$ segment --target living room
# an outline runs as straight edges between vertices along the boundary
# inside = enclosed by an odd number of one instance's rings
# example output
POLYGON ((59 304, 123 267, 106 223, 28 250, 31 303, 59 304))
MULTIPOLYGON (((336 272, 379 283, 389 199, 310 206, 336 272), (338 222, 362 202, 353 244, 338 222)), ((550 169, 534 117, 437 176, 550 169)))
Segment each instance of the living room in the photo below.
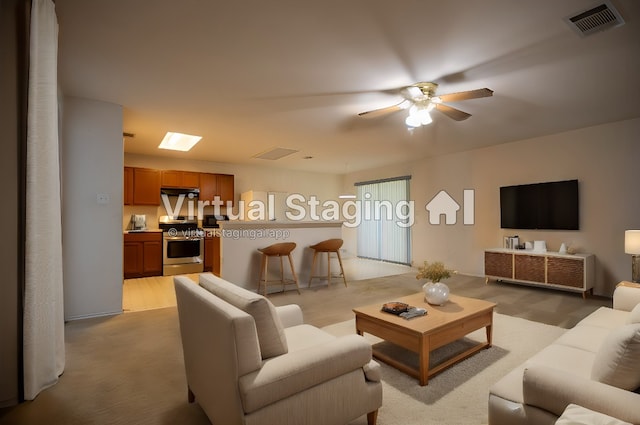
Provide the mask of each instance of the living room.
MULTIPOLYGON (((522 57, 521 70, 516 70, 517 47, 504 48, 512 54, 490 64, 492 58, 500 57, 498 48, 486 55, 484 68, 478 50, 466 61, 458 59, 445 66, 414 58, 414 71, 385 80, 360 74, 348 81, 369 81, 352 90, 384 90, 468 68, 468 81, 456 84, 454 79, 439 79, 441 92, 469 90, 486 86, 496 91, 493 97, 454 104, 474 115, 465 122, 456 122, 435 111, 432 126, 408 131, 401 113, 369 121, 357 116, 357 112, 395 103, 387 94, 372 99, 336 93, 336 97, 299 86, 279 92, 282 98, 269 104, 257 94, 253 108, 274 110, 274 122, 247 122, 247 127, 263 127, 264 141, 247 128, 230 137, 224 124, 217 156, 178 154, 167 156, 137 147, 146 143, 147 116, 131 101, 99 94, 99 84, 84 92, 79 87, 63 92, 61 142, 64 238, 64 315, 73 350, 82 350, 82 338, 93 338, 90 330, 79 323, 88 320, 97 328, 110 326, 101 316, 118 316, 122 311, 122 166, 233 174, 236 178, 236 200, 246 190, 286 191, 332 200, 343 194, 353 194, 355 183, 410 175, 410 198, 415 204, 415 220, 411 230, 411 257, 415 267, 425 260, 442 262, 458 273, 450 280, 452 291, 472 296, 482 295, 494 299, 506 296, 504 311, 517 316, 528 308, 519 297, 530 297, 540 303, 571 306, 586 316, 575 301, 584 302, 588 309, 609 305, 618 282, 631 280, 630 256, 625 251, 625 230, 640 228, 637 193, 640 122, 638 101, 633 95, 638 83, 630 77, 638 71, 638 59, 630 51, 637 28, 638 7, 630 1, 615 2, 627 21, 624 26, 583 39, 596 52, 609 54, 624 61, 607 61, 608 70, 598 69, 600 76, 610 74, 610 78, 593 88, 597 100, 584 101, 587 84, 570 84, 575 76, 542 70, 535 82, 550 78, 568 88, 552 92, 542 83, 531 84, 526 96, 507 92, 507 81, 527 67, 539 69, 548 61, 558 60, 556 50, 547 57, 548 39, 541 36, 522 57), (504 237, 517 234, 522 241, 544 240, 549 251, 558 252, 563 243, 580 253, 591 253, 595 257, 593 298, 583 301, 578 294, 491 283, 484 289, 484 250, 502 247, 504 237), (513 230, 500 227, 500 187, 575 179, 579 182, 580 230, 513 230), (331 146, 316 139, 300 146, 300 153, 314 158, 289 158, 280 163, 268 163, 254 158, 243 162, 226 161, 226 156, 237 150, 244 159, 279 143, 287 122, 297 116, 296 108, 314 110, 315 125, 305 114, 305 122, 312 130, 341 110, 343 121, 350 119, 331 146), (465 189, 474 191, 473 224, 462 223, 463 210, 458 211, 456 225, 431 224, 426 206, 442 190, 461 202, 465 189), (552 105, 562 97, 575 94, 591 107, 573 114, 565 102, 560 109, 552 105), (508 134, 505 125, 528 127, 530 132, 508 134), (370 150, 366 141, 378 132, 387 148, 372 142, 370 150), (109 204, 95 204, 96 193, 110 195, 109 204), (504 120, 493 111, 492 100, 500 104, 504 120), (137 133, 131 138, 122 143, 122 131, 137 133), (463 137, 465 149, 451 146, 463 137), (593 111, 594 103, 603 109, 599 117, 593 111), (246 146, 234 140, 256 139, 246 146), (542 116, 525 112, 548 109, 542 116), (490 133, 496 133, 493 142, 487 142, 490 133), (304 93, 317 93, 302 100, 304 93), (463 127, 474 122, 480 127, 463 127), (397 140, 398 149, 388 142, 397 140), (347 145, 352 135, 353 147, 347 145)), ((273 297, 274 303, 298 303, 309 310, 309 318, 324 327, 328 319, 318 317, 323 306, 309 299, 315 296, 326 303, 333 297, 359 297, 363 304, 401 297, 415 284, 415 292, 420 290, 419 282, 404 276, 396 289, 389 280, 374 300, 361 283, 353 283, 355 294, 335 285, 305 294, 297 302, 295 293, 273 297)), ((357 256, 357 229, 342 228, 345 254, 357 256)), ((359 302, 326 313, 339 324, 359 302)), ((561 15, 587 8, 588 2, 578 0, 553 12, 561 15)), ((61 40, 69 36, 72 14, 61 13, 61 40)), ((83 69, 82 62, 69 62, 60 71, 69 82, 72 68, 83 69)), ((55 2, 62 12, 79 6, 68 0, 55 2)), ((176 316, 162 319, 174 342, 176 327, 168 322, 176 316)), ((185 403, 169 418, 178 422, 188 407, 185 403)), ((112 355, 146 357, 148 353, 115 351, 112 355)), ((559 45, 576 47, 570 30, 559 45)), ((67 375, 75 374, 72 364, 75 354, 69 353, 67 375)), ((294 125, 288 140, 304 137, 294 125)), ((185 417, 207 420, 192 409, 185 417)), ((167 350, 166 344, 150 341, 153 348, 167 350)), ((548 318, 531 315, 531 321, 549 322, 548 318)), ((334 86, 336 92, 349 91, 345 84, 334 86)), ((61 51, 70 56, 69 45, 61 45, 61 51)), ((581 49, 574 59, 579 60, 587 54, 581 49)), ((379 423, 392 423, 381 413, 379 423)), ((570 327, 562 323, 554 318, 555 327, 570 327)), ((136 72, 123 64, 121 72, 136 72)), ((163 390, 185 392, 167 385, 163 390)), ((310 73, 306 83, 320 76, 310 73)), ((444 54, 433 61, 446 62, 444 54)), ((22 404, 21 410, 28 416, 28 407, 22 404)), ((263 72, 276 72, 267 65, 263 72)), ((38 413, 44 421, 46 409, 38 413)), ((185 128, 190 121, 182 117, 185 128)))

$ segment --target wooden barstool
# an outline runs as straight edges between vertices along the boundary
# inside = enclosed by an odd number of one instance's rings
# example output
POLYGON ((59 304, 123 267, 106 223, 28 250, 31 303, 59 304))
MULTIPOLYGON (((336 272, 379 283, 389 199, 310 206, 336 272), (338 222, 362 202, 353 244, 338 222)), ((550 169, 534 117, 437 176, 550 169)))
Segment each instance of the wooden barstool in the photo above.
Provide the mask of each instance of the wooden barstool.
POLYGON ((347 285, 340 253, 340 249, 343 244, 343 239, 329 239, 309 247, 314 250, 313 259, 311 269, 311 275, 309 279, 309 286, 311 286, 311 282, 313 278, 324 278, 324 275, 314 275, 317 257, 318 253, 327 253, 327 274, 326 276, 328 285, 330 285, 332 277, 331 274, 331 252, 336 253, 339 262, 341 274, 340 274, 346 287, 347 285))
POLYGON ((282 292, 284 292, 286 284, 295 284, 299 294, 300 292, 297 277, 291 255, 291 253, 296 246, 296 243, 290 242, 284 242, 271 245, 265 248, 257 249, 262 253, 261 270, 260 278, 258 284, 258 294, 262 285, 264 285, 264 295, 267 296, 267 287, 269 283, 278 282, 282 285, 282 292), (269 257, 280 257, 280 281, 268 280, 268 261, 269 257), (293 281, 289 282, 285 281, 284 276, 283 256, 288 257, 291 270, 293 277, 293 281))

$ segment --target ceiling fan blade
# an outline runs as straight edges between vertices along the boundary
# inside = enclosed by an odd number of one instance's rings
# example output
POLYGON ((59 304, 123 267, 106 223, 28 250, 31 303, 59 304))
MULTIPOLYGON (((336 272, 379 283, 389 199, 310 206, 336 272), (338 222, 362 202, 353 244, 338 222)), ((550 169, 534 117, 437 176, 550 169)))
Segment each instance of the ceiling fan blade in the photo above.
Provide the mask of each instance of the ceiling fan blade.
POLYGON ((461 121, 465 120, 472 115, 465 112, 449 106, 442 104, 436 104, 435 109, 441 112, 447 116, 457 121, 461 121))
POLYGON ((405 109, 404 105, 406 101, 399 102, 400 103, 387 107, 377 109, 363 112, 357 114, 362 117, 369 118, 374 118, 404 109, 405 109))
POLYGON ((480 98, 493 96, 492 95, 494 91, 487 88, 479 89, 461 92, 446 94, 437 96, 444 102, 454 102, 459 101, 480 98))

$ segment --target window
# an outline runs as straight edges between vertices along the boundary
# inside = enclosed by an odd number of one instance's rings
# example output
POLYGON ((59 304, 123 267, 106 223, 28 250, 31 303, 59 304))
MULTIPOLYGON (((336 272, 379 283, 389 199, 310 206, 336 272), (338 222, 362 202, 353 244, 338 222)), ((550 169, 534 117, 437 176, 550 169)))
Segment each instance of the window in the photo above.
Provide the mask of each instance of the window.
POLYGON ((358 242, 357 253, 359 257, 410 265, 411 261, 410 242, 410 212, 408 204, 410 175, 396 178, 356 183, 357 197, 361 205, 361 222, 357 229, 358 242))

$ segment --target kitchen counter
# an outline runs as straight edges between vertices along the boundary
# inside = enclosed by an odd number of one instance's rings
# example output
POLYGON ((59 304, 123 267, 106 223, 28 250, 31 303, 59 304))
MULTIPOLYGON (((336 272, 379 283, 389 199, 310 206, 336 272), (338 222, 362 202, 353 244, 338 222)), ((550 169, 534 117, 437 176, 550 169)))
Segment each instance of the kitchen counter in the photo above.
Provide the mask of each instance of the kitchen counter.
MULTIPOLYGON (((260 273, 261 253, 257 250, 276 243, 287 242, 295 242, 297 245, 292 254, 295 270, 298 277, 300 288, 306 288, 309 277, 313 253, 309 246, 327 239, 342 238, 342 221, 308 221, 304 222, 290 221, 220 221, 220 229, 215 229, 221 238, 221 277, 242 287, 256 291, 260 273)), ((279 262, 271 259, 269 263, 270 279, 277 278, 270 273, 279 273, 279 262)), ((318 257, 318 270, 326 270, 326 255, 318 257)), ((285 278, 291 276, 287 260, 285 263, 285 278)))
POLYGON ((259 220, 251 221, 231 220, 233 221, 220 221, 219 224, 221 228, 229 229, 246 228, 315 228, 338 227, 342 227, 343 221, 265 221, 259 220))
POLYGON ((160 229, 147 229, 143 230, 124 230, 123 233, 125 234, 148 233, 162 233, 162 230, 160 229))

